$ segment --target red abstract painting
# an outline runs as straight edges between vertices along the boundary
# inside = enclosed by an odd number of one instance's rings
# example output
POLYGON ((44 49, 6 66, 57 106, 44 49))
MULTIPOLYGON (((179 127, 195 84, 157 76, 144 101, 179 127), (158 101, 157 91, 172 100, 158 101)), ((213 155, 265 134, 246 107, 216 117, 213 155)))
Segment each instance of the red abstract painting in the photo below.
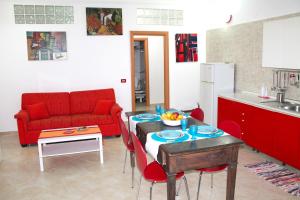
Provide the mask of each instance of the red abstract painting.
POLYGON ((194 62, 198 61, 197 42, 197 34, 177 34, 175 35, 176 49, 176 62, 194 62))

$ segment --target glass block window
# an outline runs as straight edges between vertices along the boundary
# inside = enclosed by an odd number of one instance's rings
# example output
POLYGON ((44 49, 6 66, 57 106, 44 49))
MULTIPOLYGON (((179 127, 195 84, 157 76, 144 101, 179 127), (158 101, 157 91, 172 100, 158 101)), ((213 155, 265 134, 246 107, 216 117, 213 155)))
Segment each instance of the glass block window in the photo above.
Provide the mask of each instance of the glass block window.
POLYGON ((15 23, 18 24, 73 24, 74 22, 74 11, 73 6, 67 6, 45 5, 14 5, 14 9, 15 23))
POLYGON ((182 26, 183 24, 183 10, 166 9, 162 9, 142 8, 138 8, 137 11, 137 24, 142 25, 163 25, 178 26, 182 26))

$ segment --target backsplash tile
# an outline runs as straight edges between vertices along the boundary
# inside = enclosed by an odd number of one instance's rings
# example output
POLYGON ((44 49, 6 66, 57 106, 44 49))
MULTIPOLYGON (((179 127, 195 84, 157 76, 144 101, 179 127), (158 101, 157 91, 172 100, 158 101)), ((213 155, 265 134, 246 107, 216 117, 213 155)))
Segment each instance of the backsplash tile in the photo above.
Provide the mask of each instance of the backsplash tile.
MULTIPOLYGON (((236 90, 246 91, 260 93, 260 89, 263 84, 268 87, 268 94, 273 96, 277 95, 271 91, 273 73, 272 72, 273 68, 266 68, 262 67, 262 55, 263 33, 263 22, 267 20, 263 20, 254 22, 231 26, 231 27, 209 30, 207 31, 206 38, 206 62, 226 62, 235 63, 236 69, 235 84, 236 90)), ((286 98, 300 101, 300 88, 289 86, 286 93, 286 98)), ((283 16, 278 18, 285 18, 296 15, 283 16)))

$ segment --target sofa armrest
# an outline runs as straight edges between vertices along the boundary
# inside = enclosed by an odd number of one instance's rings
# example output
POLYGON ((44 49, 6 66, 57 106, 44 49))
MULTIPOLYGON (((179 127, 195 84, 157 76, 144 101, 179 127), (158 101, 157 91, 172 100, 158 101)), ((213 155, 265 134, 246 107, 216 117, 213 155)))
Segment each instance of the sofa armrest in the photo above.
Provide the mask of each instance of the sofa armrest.
POLYGON ((29 115, 26 110, 22 110, 20 111, 16 114, 14 116, 15 119, 17 119, 17 123, 18 131, 19 136, 20 144, 23 145, 27 144, 26 137, 27 129, 27 125, 29 122, 29 115))
POLYGON ((113 118, 116 118, 120 116, 123 109, 122 109, 117 103, 113 105, 110 112, 113 118))
POLYGON ((18 120, 23 120, 25 122, 29 122, 29 116, 28 112, 24 110, 20 110, 17 114, 14 115, 14 118, 18 120))

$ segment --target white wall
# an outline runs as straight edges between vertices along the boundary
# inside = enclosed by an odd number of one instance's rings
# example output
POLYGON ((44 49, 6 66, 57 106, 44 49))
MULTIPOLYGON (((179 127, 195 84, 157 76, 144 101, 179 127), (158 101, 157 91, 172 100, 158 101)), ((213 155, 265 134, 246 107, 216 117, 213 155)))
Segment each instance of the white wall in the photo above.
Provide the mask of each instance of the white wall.
MULTIPOLYGON (((170 43, 170 103, 172 107, 183 108, 191 107, 191 102, 194 103, 198 99, 199 87, 198 80, 179 82, 177 77, 185 76, 198 79, 199 73, 199 63, 179 64, 175 63, 175 33, 180 33, 199 32, 199 28, 194 24, 177 27, 161 26, 144 26, 136 25, 136 8, 144 7, 186 9, 183 7, 172 4, 131 3, 127 4, 123 3, 111 3, 107 1, 103 3, 93 0, 80 1, 68 0, 0 0, 0 24, 1 28, 0 35, 0 92, 1 96, 0 105, 0 132, 7 131, 13 131, 17 129, 13 116, 20 108, 21 98, 21 94, 25 92, 66 91, 105 88, 111 87, 115 89, 117 101, 124 109, 125 112, 131 110, 130 63, 129 30, 136 30, 168 31, 170 43), (47 24, 43 25, 18 25, 14 23, 13 8, 13 4, 46 4, 69 5, 74 6, 75 24, 51 25, 47 24), (67 37, 68 59, 64 61, 27 61, 26 31, 66 31, 67 37), (123 36, 86 36, 86 24, 85 7, 117 7, 123 9, 123 36), (192 82, 197 82, 189 92, 195 94, 191 98, 182 94, 187 93, 186 88, 190 87, 192 82), (124 84, 119 83, 121 78, 126 78, 127 82, 124 84)), ((204 44, 205 38, 205 34, 199 34, 201 46, 199 52, 204 52, 205 48, 204 44)), ((185 18, 185 24, 190 24, 189 13, 185 18)), ((200 53, 200 59, 204 61, 205 53, 200 53)))
MULTIPOLYGON (((81 1, 69 0, 0 0, 0 6, 0 92, 1 96, 0 105, 0 132, 17 130, 16 123, 12 116, 20 109, 21 94, 25 92, 66 91, 91 89, 113 87, 118 101, 125 111, 131 111, 130 64, 129 31, 136 30, 169 31, 170 85, 170 107, 182 109, 189 109, 195 107, 199 97, 200 62, 205 62, 205 32, 207 28, 214 27, 221 24, 219 22, 225 20, 217 14, 227 11, 234 7, 227 8, 221 4, 222 0, 205 0, 201 1, 191 0, 184 1, 174 0, 154 1, 148 0, 144 1, 130 0, 128 4, 118 0, 111 1, 89 0, 81 1), (74 6, 75 24, 59 25, 18 25, 14 23, 13 4, 46 4, 69 5, 74 6), (62 61, 27 61, 26 31, 67 31, 68 60, 62 61), (123 36, 86 36, 85 7, 117 7, 123 9, 123 36), (136 8, 163 8, 184 9, 184 26, 175 27, 167 26, 146 26, 136 25, 136 8), (176 63, 175 56, 175 33, 198 33, 198 42, 199 62, 191 63, 176 63), (121 78, 127 78, 127 83, 123 84, 119 83, 121 78)), ((295 12, 299 12, 299 0, 230 0, 238 2, 241 6, 234 16, 233 23, 250 21, 255 19, 281 15, 295 12)))
POLYGON ((147 36, 148 40, 149 60, 149 86, 150 100, 150 104, 164 103, 164 66, 163 37, 161 36, 147 36))
POLYGON ((279 16, 300 12, 300 0, 208 0, 206 1, 202 1, 203 12, 200 12, 200 17, 206 19, 203 23, 203 25, 206 29, 210 29, 214 28, 225 27, 229 25, 223 22, 227 21, 230 14, 233 16, 232 21, 230 24, 231 25, 249 22, 279 16))

